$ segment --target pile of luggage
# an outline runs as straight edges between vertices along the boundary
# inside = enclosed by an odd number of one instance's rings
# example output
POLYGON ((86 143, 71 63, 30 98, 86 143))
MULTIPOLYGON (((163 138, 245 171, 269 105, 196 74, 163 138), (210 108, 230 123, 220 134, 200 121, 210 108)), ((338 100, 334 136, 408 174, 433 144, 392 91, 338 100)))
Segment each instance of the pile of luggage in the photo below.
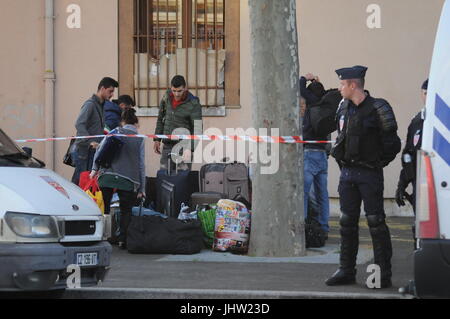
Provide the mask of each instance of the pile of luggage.
POLYGON ((156 178, 149 179, 146 201, 138 207, 133 208, 133 214, 127 234, 127 250, 132 253, 174 254, 192 254, 200 252, 204 247, 219 251, 229 251, 239 253, 247 253, 250 231, 251 210, 250 197, 251 189, 248 171, 248 167, 242 163, 215 163, 202 166, 199 172, 184 170, 176 171, 172 174, 171 169, 158 171, 156 178))

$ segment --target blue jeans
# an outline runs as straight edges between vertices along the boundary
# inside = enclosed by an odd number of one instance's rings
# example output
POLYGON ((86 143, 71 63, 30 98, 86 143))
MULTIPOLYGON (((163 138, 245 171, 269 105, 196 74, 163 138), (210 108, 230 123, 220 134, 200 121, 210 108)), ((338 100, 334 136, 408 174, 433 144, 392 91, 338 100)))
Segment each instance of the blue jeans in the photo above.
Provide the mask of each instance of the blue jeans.
POLYGON ((75 166, 75 170, 71 180, 73 184, 79 185, 79 181, 81 172, 86 171, 90 171, 92 168, 93 164, 93 160, 95 153, 95 149, 93 149, 89 148, 87 156, 80 156, 77 150, 76 149, 72 151, 71 155, 73 160, 74 160, 75 166))
POLYGON ((305 218, 307 218, 308 204, 309 197, 312 185, 314 185, 314 195, 319 207, 319 216, 318 221, 325 232, 329 232, 329 227, 328 223, 329 215, 329 200, 327 187, 328 163, 326 152, 324 151, 309 150, 305 149, 304 156, 304 206, 305 218))

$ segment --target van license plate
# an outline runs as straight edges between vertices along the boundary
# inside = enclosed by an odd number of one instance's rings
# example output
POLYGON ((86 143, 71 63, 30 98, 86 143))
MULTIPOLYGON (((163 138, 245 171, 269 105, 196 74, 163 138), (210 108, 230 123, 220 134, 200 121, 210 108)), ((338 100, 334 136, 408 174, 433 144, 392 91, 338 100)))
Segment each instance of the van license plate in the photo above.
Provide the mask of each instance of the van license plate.
POLYGON ((96 253, 78 253, 77 256, 77 265, 82 266, 90 266, 97 265, 98 263, 98 254, 96 253))

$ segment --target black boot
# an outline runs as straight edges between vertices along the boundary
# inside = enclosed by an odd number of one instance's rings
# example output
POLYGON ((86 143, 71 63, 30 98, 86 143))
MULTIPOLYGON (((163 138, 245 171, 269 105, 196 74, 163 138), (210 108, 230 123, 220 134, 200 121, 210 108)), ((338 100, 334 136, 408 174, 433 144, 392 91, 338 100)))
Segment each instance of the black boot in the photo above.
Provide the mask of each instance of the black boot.
POLYGON ((358 224, 354 222, 355 220, 351 223, 351 226, 347 226, 345 215, 341 219, 341 227, 340 231, 341 237, 340 266, 338 270, 324 283, 329 286, 353 284, 356 282, 356 259, 358 251, 359 241, 358 224))
POLYGON ((343 285, 354 284, 356 283, 356 271, 355 269, 351 270, 346 270, 342 268, 339 268, 325 283, 326 285, 331 286, 343 285))
POLYGON ((384 217, 375 218, 374 215, 371 221, 368 215, 369 228, 372 239, 374 255, 374 263, 380 266, 381 274, 381 288, 388 288, 392 286, 391 278, 392 276, 391 265, 392 251, 392 247, 390 234, 389 229, 384 220, 384 217))

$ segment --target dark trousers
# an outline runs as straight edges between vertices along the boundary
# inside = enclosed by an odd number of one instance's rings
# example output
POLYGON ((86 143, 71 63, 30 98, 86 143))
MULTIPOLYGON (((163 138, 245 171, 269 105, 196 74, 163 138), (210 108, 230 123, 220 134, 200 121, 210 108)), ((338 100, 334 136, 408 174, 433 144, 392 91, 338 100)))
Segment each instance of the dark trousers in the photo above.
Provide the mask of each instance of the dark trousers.
POLYGON ((80 155, 78 151, 76 150, 72 151, 71 155, 73 160, 75 164, 75 170, 72 177, 72 183, 79 185, 80 174, 85 171, 90 171, 92 168, 93 164, 93 160, 95 153, 96 150, 92 148, 89 148, 87 155, 80 155))
POLYGON ((340 200, 341 211, 345 214, 359 218, 361 210, 361 204, 364 203, 364 208, 366 216, 371 215, 380 215, 384 216, 384 200, 383 196, 384 186, 384 179, 382 169, 372 169, 356 167, 343 167, 341 173, 338 189, 340 200))
MULTIPOLYGON (((136 204, 137 193, 131 191, 117 190, 119 198, 120 214, 120 233, 118 237, 118 242, 126 242, 127 235, 127 231, 131 218, 132 207, 136 204)), ((105 187, 101 189, 105 206, 105 214, 109 214, 110 210, 111 200, 114 192, 113 188, 105 187)))
POLYGON ((339 185, 340 203, 342 215, 340 222, 341 242, 341 267, 345 269, 351 270, 355 268, 359 241, 359 230, 358 225, 362 203, 364 203, 364 209, 373 243, 375 263, 379 265, 381 269, 382 280, 390 278, 391 274, 391 266, 390 262, 392 255, 392 248, 389 230, 385 222, 384 203, 383 193, 384 187, 383 169, 372 169, 357 167, 344 167, 341 172, 339 185))

